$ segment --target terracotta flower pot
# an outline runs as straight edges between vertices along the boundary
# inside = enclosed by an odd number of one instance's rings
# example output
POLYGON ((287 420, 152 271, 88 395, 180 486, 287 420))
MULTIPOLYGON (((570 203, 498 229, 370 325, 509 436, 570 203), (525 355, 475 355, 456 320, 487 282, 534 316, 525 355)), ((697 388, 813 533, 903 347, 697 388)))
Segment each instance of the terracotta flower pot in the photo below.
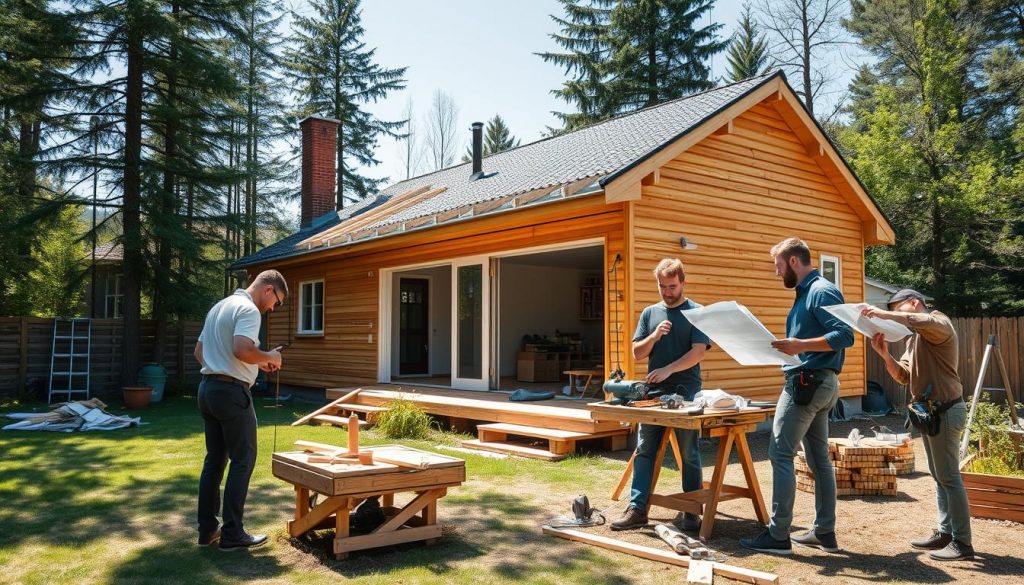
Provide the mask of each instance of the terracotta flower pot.
POLYGON ((125 408, 129 410, 137 410, 147 408, 151 402, 152 394, 152 388, 148 386, 140 386, 138 387, 123 387, 123 398, 125 408))

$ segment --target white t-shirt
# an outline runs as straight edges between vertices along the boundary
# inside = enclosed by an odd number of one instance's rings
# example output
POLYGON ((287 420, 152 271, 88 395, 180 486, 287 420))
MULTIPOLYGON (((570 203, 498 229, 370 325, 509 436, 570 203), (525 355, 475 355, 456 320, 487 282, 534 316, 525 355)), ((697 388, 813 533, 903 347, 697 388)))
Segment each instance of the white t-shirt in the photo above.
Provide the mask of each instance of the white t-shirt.
POLYGON ((261 322, 261 315, 248 292, 243 289, 237 289, 233 294, 214 305, 208 313, 199 340, 202 344, 202 355, 205 366, 201 370, 201 374, 223 374, 247 382, 250 387, 255 381, 258 371, 258 365, 244 363, 235 357, 233 351, 233 340, 235 336, 243 336, 252 340, 258 347, 261 322))

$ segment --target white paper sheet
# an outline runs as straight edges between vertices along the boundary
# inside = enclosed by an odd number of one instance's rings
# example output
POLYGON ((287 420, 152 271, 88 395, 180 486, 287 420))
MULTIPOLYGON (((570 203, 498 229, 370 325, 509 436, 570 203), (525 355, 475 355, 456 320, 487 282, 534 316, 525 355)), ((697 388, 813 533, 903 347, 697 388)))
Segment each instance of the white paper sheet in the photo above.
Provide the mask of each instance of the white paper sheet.
POLYGON ((800 365, 798 357, 785 354, 771 347, 771 342, 778 340, 746 307, 734 301, 723 301, 700 308, 682 311, 689 321, 708 336, 717 345, 741 365, 800 365))
POLYGON ((898 341, 912 334, 911 330, 902 324, 894 321, 877 318, 869 318, 861 314, 861 310, 869 305, 865 303, 850 303, 827 306, 823 308, 854 329, 870 338, 879 333, 884 333, 886 341, 891 342, 898 341))

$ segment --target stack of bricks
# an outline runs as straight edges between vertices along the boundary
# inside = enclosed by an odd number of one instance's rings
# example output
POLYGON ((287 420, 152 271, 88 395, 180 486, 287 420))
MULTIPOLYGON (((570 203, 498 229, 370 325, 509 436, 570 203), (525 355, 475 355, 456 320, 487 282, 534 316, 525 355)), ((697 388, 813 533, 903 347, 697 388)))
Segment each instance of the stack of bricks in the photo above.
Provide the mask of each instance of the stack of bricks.
MULTIPOLYGON (((914 469, 914 453, 912 445, 908 440, 901 444, 884 443, 873 439, 861 439, 855 448, 848 439, 829 439, 829 454, 835 473, 838 496, 856 496, 871 495, 894 496, 897 492, 897 476, 912 473, 914 469)), ((815 488, 814 475, 806 461, 804 453, 799 451, 795 463, 798 489, 805 492, 813 493, 815 488)))

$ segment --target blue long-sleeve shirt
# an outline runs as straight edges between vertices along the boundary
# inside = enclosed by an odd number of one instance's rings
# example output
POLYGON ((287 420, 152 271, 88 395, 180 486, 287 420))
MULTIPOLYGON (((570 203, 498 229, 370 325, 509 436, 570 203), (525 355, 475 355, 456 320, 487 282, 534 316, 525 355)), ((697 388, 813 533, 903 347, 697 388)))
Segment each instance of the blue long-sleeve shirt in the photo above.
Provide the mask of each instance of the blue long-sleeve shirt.
POLYGON ((796 286, 796 297, 792 308, 787 317, 787 337, 802 339, 824 337, 833 351, 819 352, 804 352, 797 355, 802 364, 795 366, 784 366, 782 370, 786 372, 804 369, 819 369, 826 368, 841 372, 845 357, 844 350, 854 344, 854 334, 850 327, 822 307, 844 303, 843 295, 836 286, 821 276, 817 270, 813 270, 796 286))

